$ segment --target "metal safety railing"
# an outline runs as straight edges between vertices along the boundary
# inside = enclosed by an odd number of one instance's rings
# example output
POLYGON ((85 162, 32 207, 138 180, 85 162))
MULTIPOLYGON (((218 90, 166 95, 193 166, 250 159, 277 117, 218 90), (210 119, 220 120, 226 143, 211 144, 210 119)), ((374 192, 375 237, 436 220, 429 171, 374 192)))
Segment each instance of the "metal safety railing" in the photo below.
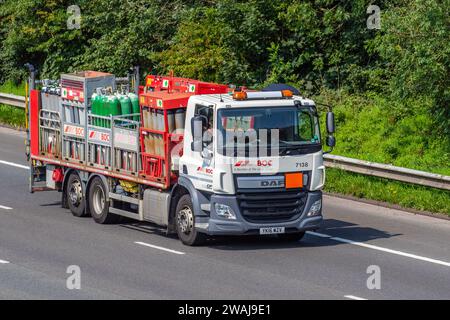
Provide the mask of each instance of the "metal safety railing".
POLYGON ((0 104, 3 104, 13 106, 20 108, 25 108, 25 97, 11 94, 0 93, 0 104))
POLYGON ((377 163, 335 155, 328 154, 324 156, 324 162, 327 167, 336 168, 343 170, 366 175, 373 176, 425 186, 447 190, 450 190, 450 176, 432 173, 384 164, 377 163))

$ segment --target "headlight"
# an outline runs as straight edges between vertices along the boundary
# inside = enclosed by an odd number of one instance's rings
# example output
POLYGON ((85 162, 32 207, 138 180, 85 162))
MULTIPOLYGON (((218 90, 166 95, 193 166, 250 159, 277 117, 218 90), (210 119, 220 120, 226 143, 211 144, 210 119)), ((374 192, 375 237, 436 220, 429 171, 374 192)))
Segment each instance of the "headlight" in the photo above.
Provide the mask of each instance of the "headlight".
POLYGON ((314 202, 309 211, 307 215, 308 217, 315 216, 319 214, 320 214, 321 209, 322 205, 322 200, 318 200, 314 202))
POLYGON ((236 216, 233 210, 230 206, 222 204, 216 203, 215 204, 215 211, 218 216, 223 218, 232 220, 236 220, 236 216))

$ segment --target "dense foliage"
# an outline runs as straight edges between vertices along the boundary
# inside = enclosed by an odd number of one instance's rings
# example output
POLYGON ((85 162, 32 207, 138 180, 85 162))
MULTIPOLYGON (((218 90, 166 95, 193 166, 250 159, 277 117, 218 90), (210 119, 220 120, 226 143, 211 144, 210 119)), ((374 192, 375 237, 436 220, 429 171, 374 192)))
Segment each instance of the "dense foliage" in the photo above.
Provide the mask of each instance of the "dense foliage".
POLYGON ((370 15, 366 11, 371 2, 364 0, 343 1, 323 0, 252 0, 248 1, 230 0, 124 0, 3 0, 0 11, 1 68, 3 80, 15 75, 25 62, 31 61, 39 65, 44 75, 52 76, 71 68, 95 67, 123 73, 130 65, 139 64, 146 69, 158 66, 159 71, 173 69, 187 76, 200 77, 205 79, 243 84, 258 84, 268 81, 285 81, 301 84, 310 80, 316 90, 324 86, 337 89, 345 88, 351 91, 380 90, 392 79, 392 89, 402 97, 419 93, 435 95, 447 99, 449 54, 449 0, 380 0, 376 2, 381 9, 381 29, 368 30, 366 22, 370 15), (79 5, 81 12, 81 28, 70 30, 66 23, 70 16, 66 9, 73 4, 79 5))
MULTIPOLYGON (((435 128, 433 119, 429 113, 432 105, 430 100, 424 99, 420 100, 408 99, 403 103, 397 102, 383 96, 374 93, 363 95, 354 95, 344 94, 338 99, 332 97, 328 99, 334 106, 338 131, 335 136, 339 142, 334 150, 335 154, 381 163, 392 164, 397 166, 438 173, 450 176, 450 136, 443 134, 437 134, 433 132, 435 128), (401 115, 402 110, 407 110, 408 115, 401 115)), ((316 99, 327 97, 326 92, 316 99)))

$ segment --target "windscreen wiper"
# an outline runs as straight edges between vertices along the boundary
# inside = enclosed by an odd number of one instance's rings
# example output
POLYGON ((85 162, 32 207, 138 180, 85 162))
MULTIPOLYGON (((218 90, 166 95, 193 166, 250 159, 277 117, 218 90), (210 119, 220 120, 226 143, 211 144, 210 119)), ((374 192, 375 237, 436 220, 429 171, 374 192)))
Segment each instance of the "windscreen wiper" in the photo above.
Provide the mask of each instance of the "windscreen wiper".
POLYGON ((304 144, 302 145, 296 145, 280 146, 280 155, 288 155, 299 154, 299 152, 314 146, 313 144, 304 144))

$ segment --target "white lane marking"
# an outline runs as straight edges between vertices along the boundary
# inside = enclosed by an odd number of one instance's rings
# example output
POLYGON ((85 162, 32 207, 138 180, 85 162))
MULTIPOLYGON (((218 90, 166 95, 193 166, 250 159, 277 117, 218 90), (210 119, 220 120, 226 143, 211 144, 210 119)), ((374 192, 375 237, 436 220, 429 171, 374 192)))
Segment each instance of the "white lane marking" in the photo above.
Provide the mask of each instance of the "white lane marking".
POLYGON ((0 204, 0 209, 11 210, 13 209, 10 207, 5 206, 1 205, 0 204))
POLYGON ((133 243, 138 244, 144 246, 149 247, 160 250, 176 254, 180 255, 184 255, 186 253, 178 251, 162 247, 150 244, 143 242, 135 242, 133 243))
POLYGON ((10 262, 5 260, 1 260, 0 258, 0 264, 9 264, 10 262))
POLYGON ((344 297, 349 299, 356 300, 369 300, 364 298, 363 298, 352 295, 345 295, 344 297))
POLYGON ((324 238, 328 238, 332 240, 340 242, 354 245, 366 248, 384 252, 398 255, 414 259, 432 263, 442 265, 450 268, 450 262, 429 258, 409 253, 391 249, 364 243, 346 239, 338 237, 334 237, 329 235, 313 232, 306 232, 310 235, 324 238))
POLYGON ((305 232, 310 235, 311 235, 324 238, 331 238, 331 236, 324 234, 319 233, 310 231, 305 232))
POLYGON ((2 160, 0 160, 0 163, 3 164, 11 166, 20 168, 29 170, 29 166, 27 166, 15 163, 9 162, 2 160))

